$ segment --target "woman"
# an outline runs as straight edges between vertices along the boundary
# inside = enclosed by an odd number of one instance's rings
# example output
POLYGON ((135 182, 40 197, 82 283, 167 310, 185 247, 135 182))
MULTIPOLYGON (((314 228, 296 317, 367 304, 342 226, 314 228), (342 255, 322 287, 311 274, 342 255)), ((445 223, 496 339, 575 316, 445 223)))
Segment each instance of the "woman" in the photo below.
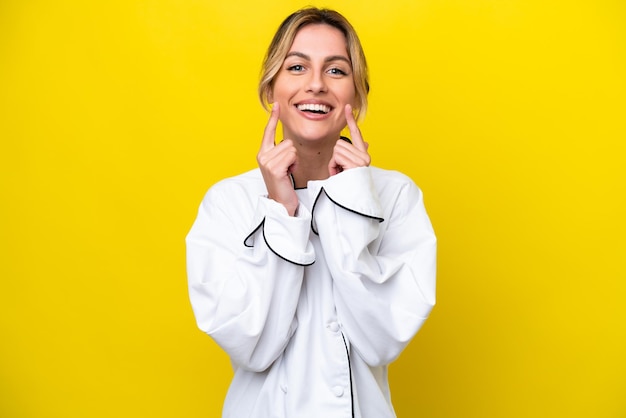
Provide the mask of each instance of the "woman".
POLYGON ((274 103, 257 158, 259 168, 215 184, 203 199, 197 219, 187 237, 187 260, 190 298, 199 327, 208 334, 229 354, 235 372, 223 409, 223 417, 326 417, 394 418, 387 378, 387 365, 396 359, 423 323, 435 303, 435 236, 424 208, 421 191, 403 174, 371 167, 367 144, 363 141, 354 116, 366 111, 368 86, 366 62, 357 35, 348 21, 336 11, 307 8, 290 15, 280 26, 265 57, 259 91, 263 104, 274 103), (280 119, 284 131, 280 141, 275 144, 275 130, 280 119), (352 142, 339 134, 348 125, 352 142))

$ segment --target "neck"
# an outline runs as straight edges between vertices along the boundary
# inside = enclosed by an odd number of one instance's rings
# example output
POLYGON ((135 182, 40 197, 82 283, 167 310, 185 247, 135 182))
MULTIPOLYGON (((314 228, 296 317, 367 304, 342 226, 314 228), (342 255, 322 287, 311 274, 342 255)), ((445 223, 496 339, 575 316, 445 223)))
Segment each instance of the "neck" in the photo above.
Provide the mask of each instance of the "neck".
POLYGON ((295 140, 294 143, 298 152, 298 163, 292 173, 296 188, 302 188, 307 186, 308 181, 313 180, 322 180, 329 177, 328 164, 331 158, 336 140, 328 140, 313 144, 302 141, 295 140))

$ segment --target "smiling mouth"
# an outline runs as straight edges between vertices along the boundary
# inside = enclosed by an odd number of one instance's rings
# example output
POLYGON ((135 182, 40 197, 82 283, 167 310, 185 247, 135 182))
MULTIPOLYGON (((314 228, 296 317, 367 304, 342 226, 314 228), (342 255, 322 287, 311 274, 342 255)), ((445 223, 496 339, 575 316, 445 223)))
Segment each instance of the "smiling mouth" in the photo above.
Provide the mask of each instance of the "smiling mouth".
POLYGON ((301 111, 313 113, 318 114, 328 114, 332 109, 331 107, 323 104, 298 104, 296 107, 301 111))

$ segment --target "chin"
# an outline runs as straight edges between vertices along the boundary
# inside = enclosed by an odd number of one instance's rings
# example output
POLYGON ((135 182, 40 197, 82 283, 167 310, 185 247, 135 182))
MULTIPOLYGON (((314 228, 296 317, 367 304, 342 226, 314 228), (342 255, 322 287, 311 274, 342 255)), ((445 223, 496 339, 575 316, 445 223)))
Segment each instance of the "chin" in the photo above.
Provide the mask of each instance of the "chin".
POLYGON ((306 132, 299 136, 302 140, 314 142, 315 141, 322 141, 328 138, 333 137, 339 137, 339 133, 335 134, 327 132, 306 132))
POLYGON ((314 141, 318 141, 323 140, 329 138, 339 138, 341 131, 342 130, 338 130, 313 128, 307 129, 305 128, 294 131, 294 136, 302 139, 303 140, 314 141))

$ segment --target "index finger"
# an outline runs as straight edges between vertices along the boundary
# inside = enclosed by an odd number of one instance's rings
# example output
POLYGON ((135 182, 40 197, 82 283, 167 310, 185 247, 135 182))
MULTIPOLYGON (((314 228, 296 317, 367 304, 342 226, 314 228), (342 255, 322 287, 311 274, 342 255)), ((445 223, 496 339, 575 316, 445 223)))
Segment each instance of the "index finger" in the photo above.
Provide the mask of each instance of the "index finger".
POLYGON ((275 102, 272 107, 271 114, 267 124, 264 130, 263 139, 262 138, 261 150, 267 150, 273 148, 275 145, 275 136, 276 128, 279 118, 280 111, 278 102, 275 102))
POLYGON ((350 132, 353 145, 361 151, 367 152, 367 146, 363 139, 359 128, 352 112, 352 105, 346 104, 344 111, 345 115, 347 124, 350 132))

